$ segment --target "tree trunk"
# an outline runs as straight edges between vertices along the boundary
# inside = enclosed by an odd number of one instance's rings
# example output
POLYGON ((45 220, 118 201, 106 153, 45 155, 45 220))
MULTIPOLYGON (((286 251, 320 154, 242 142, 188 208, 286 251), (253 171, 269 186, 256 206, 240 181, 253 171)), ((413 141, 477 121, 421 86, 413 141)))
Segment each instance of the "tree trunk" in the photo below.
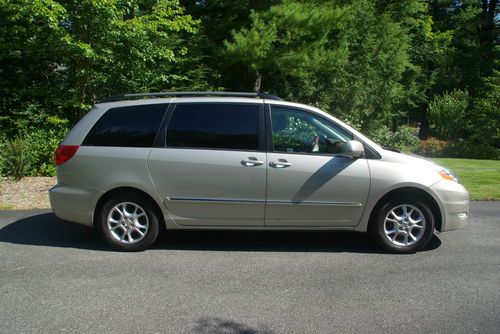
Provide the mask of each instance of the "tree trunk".
POLYGON ((396 132, 398 128, 397 121, 396 117, 393 117, 392 120, 392 132, 394 133, 396 132))
POLYGON ((479 36, 482 43, 492 47, 495 41, 496 29, 495 20, 498 2, 497 0, 482 0, 482 21, 480 27, 480 34, 479 36))
POLYGON ((419 133, 419 138, 422 140, 428 139, 429 135, 430 126, 429 122, 427 109, 425 105, 422 108, 421 115, 419 133))
POLYGON ((255 92, 259 92, 261 87, 262 77, 261 72, 260 74, 259 70, 256 70, 255 75, 255 80, 253 86, 253 91, 255 92))

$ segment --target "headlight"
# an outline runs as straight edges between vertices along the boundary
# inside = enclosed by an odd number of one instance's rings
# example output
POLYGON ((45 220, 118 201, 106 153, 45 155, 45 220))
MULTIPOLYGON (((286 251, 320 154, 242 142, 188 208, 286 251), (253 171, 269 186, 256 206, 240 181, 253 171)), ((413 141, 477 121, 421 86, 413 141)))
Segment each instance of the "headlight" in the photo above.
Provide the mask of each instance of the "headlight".
POLYGON ((444 167, 436 165, 437 168, 436 169, 439 174, 443 179, 453 181, 459 183, 459 181, 452 171, 444 167))

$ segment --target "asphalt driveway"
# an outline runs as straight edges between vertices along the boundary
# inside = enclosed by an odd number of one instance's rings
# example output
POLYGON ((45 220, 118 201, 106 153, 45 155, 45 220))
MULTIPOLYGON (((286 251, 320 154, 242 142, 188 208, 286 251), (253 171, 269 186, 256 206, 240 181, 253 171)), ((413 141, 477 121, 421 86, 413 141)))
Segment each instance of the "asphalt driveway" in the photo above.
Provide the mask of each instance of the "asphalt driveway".
POLYGON ((384 255, 365 235, 353 233, 253 232, 172 232, 164 234, 153 248, 141 253, 120 253, 108 250, 91 230, 84 227, 59 221, 48 211, 0 212, 0 333, 41 332, 192 333, 237 333, 241 334, 284 333, 500 333, 500 202, 473 202, 471 222, 466 228, 437 235, 426 250, 412 255, 384 255))

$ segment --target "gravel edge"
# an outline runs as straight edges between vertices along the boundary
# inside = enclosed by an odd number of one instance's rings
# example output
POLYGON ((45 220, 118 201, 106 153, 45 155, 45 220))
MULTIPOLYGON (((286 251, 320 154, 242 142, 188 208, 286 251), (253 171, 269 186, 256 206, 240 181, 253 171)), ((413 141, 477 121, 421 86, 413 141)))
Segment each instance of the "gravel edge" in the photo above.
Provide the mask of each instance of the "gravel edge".
POLYGON ((37 209, 43 209, 50 208, 50 204, 48 194, 48 190, 57 183, 56 177, 25 177, 18 181, 7 178, 2 178, 0 182, 0 210, 14 210, 37 209))

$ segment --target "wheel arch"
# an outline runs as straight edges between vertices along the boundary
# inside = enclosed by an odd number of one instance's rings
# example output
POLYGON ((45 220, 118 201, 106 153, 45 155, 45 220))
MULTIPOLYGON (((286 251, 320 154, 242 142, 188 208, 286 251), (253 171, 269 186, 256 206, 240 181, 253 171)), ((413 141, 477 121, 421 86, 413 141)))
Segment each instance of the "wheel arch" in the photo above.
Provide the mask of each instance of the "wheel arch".
POLYGON ((419 188, 406 186, 407 187, 402 187, 391 190, 379 199, 371 211, 368 226, 374 223, 376 214, 381 207, 389 198, 394 197, 414 197, 428 205, 430 209, 434 215, 435 223, 435 229, 440 232, 442 227, 442 215, 440 207, 438 203, 434 197, 430 194, 424 190, 419 188))
POLYGON ((164 215, 162 210, 160 206, 157 202, 151 195, 144 191, 137 188, 132 187, 128 186, 123 186, 111 189, 101 195, 96 204, 93 214, 93 225, 94 227, 99 213, 103 204, 110 199, 116 194, 125 192, 134 193, 144 197, 151 201, 151 202, 157 211, 159 221, 160 229, 164 229, 166 228, 164 215))

